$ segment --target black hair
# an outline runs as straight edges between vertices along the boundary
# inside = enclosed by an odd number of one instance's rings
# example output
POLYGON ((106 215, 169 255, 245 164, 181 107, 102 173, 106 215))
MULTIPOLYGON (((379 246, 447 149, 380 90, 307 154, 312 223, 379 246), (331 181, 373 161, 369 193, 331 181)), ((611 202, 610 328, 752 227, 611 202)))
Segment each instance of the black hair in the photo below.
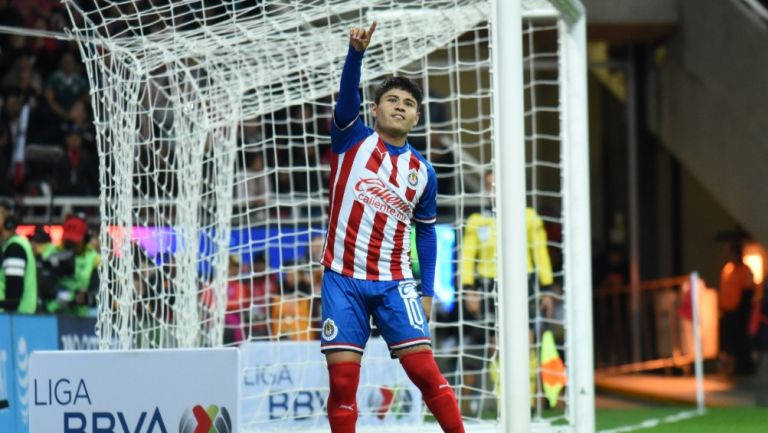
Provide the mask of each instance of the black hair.
POLYGON ((47 243, 51 242, 50 236, 44 229, 42 225, 36 225, 34 231, 33 235, 28 240, 40 243, 47 243))
POLYGON ((740 259, 743 257, 743 253, 744 245, 742 240, 733 240, 730 244, 730 250, 733 255, 737 258, 740 259))
POLYGON ((399 89, 409 93, 416 99, 417 107, 421 106, 423 98, 423 93, 421 88, 416 82, 404 77, 391 77, 380 83, 376 90, 374 97, 374 102, 378 105, 383 94, 392 89, 399 89))
POLYGON ((251 252, 251 263, 262 262, 266 264, 267 262, 267 256, 265 251, 254 251, 256 252, 251 252))

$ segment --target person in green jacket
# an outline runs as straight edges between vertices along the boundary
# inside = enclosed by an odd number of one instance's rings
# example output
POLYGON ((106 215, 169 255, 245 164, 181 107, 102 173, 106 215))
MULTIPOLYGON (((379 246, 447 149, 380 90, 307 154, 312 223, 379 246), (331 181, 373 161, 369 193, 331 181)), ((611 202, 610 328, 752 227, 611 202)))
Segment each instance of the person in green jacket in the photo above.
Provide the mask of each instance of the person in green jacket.
POLYGON ((93 295, 97 280, 97 270, 100 263, 99 253, 89 246, 89 230, 85 217, 79 214, 69 216, 63 223, 62 245, 51 245, 43 254, 44 260, 54 254, 67 250, 74 254, 74 272, 70 275, 61 275, 57 281, 58 293, 56 300, 50 301, 46 307, 48 312, 70 314, 83 317, 88 315, 89 309, 93 302, 93 295))
POLYGON ((37 310, 38 303, 37 286, 36 260, 30 244, 26 237, 16 234, 17 220, 12 203, 7 202, 0 202, 0 241, 2 245, 2 264, 0 268, 0 311, 13 312, 23 314, 34 314, 37 310))

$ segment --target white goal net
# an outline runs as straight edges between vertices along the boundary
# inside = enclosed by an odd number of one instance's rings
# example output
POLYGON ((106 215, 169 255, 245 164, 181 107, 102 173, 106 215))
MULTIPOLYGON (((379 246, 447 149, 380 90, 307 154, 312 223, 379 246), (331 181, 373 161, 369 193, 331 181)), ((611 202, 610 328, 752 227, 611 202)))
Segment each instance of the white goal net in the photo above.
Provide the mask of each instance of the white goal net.
MULTIPOLYGON (((362 66, 363 119, 372 125, 368 108, 374 86, 385 76, 400 75, 414 79, 424 88, 423 120, 408 139, 432 163, 438 176, 438 262, 432 332, 438 365, 455 389, 469 431, 500 431, 508 414, 502 401, 516 398, 517 390, 502 386, 510 365, 498 351, 523 359, 532 372, 516 414, 531 418, 531 429, 550 431, 587 431, 592 428, 592 409, 590 295, 588 264, 589 255, 588 200, 584 192, 586 166, 584 70, 573 74, 567 69, 584 67, 583 16, 578 1, 522 1, 523 21, 500 24, 520 27, 518 66, 524 70, 524 112, 517 114, 525 133, 525 166, 506 166, 496 160, 498 145, 521 147, 521 143, 494 143, 499 120, 494 112, 495 84, 493 55, 505 56, 505 45, 494 46, 496 5, 483 0, 356 0, 104 1, 88 7, 74 0, 64 0, 89 73, 98 137, 101 189, 102 259, 98 330, 103 349, 239 346, 243 354, 243 431, 326 430, 327 372, 319 350, 321 266, 318 261, 327 223, 331 115, 348 41, 348 29, 379 23, 362 66), (511 290, 497 280, 497 245, 523 239, 497 239, 498 168, 526 173, 527 197, 503 197, 527 212, 529 339, 513 348, 501 344, 499 291, 511 290), (574 353, 574 343, 589 354, 574 353)), ((374 332, 363 362, 359 400, 361 429, 438 429, 425 412, 419 396, 374 332)))

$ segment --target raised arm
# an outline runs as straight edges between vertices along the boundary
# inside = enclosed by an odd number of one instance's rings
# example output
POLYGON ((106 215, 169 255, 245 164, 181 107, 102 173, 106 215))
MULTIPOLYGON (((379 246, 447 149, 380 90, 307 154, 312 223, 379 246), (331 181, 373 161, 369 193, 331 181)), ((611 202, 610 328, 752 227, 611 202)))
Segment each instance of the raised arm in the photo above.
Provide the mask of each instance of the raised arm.
POLYGON ((374 21, 368 30, 361 28, 354 28, 350 30, 349 43, 349 49, 342 73, 340 82, 339 97, 335 109, 334 121, 339 129, 345 129, 356 119, 359 112, 361 101, 358 89, 360 82, 362 61, 365 49, 371 44, 369 43, 378 23, 374 21))

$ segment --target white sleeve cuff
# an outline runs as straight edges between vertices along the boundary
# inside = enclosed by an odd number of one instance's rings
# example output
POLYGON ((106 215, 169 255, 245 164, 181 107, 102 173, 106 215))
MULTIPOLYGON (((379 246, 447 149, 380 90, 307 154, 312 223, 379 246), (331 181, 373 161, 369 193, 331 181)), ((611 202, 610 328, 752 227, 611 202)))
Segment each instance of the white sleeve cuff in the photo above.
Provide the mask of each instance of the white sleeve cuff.
POLYGON ((353 126, 356 121, 357 121, 359 117, 359 112, 358 114, 349 124, 343 127, 341 127, 336 123, 335 114, 335 112, 332 118, 332 120, 337 129, 341 130, 339 131, 344 131, 348 129, 353 126))
POLYGON ((435 217, 424 219, 414 217, 413 220, 420 223, 424 223, 428 224, 435 223, 436 221, 436 215, 435 217))

